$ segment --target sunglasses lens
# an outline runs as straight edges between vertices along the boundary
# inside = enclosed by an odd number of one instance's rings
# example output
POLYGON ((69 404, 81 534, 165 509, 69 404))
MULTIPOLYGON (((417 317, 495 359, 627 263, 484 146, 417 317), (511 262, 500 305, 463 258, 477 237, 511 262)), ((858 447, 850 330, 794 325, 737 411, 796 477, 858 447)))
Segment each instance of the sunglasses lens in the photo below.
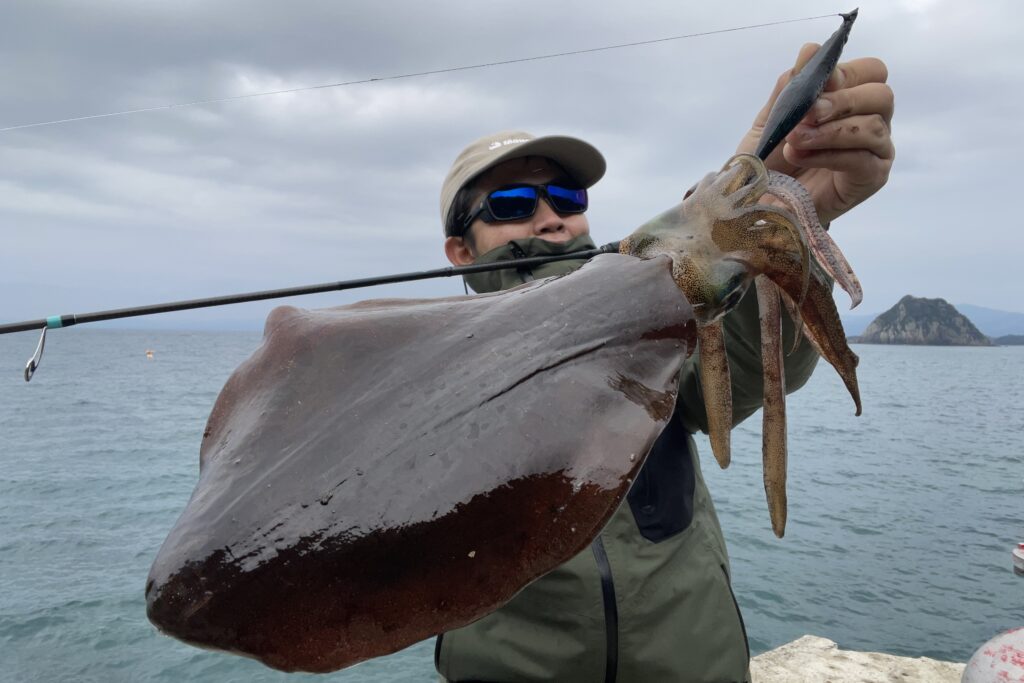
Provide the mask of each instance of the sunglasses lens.
MULTIPOLYGON (((525 185, 495 190, 487 196, 487 205, 494 220, 502 221, 513 221, 523 219, 533 215, 536 210, 539 199, 538 187, 525 185)), ((558 213, 569 214, 583 213, 587 209, 588 203, 587 190, 568 188, 558 185, 550 184, 543 187, 551 205, 558 213)))
POLYGON ((582 213, 587 209, 588 201, 587 191, 584 189, 573 189, 555 185, 548 185, 546 188, 552 204, 557 211, 563 213, 582 213))
POLYGON ((515 187, 492 192, 488 197, 488 205, 493 216, 499 220, 516 220, 532 215, 536 207, 538 195, 536 188, 532 187, 515 187))

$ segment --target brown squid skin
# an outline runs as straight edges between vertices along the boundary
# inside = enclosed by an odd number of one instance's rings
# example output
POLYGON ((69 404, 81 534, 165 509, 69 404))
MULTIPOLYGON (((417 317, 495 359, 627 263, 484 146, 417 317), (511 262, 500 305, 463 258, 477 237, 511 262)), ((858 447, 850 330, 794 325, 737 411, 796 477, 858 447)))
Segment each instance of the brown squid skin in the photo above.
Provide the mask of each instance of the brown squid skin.
POLYGON ((763 479, 773 532, 780 538, 784 535, 787 513, 786 479, 787 475, 787 431, 785 397, 785 377, 783 360, 780 295, 776 286, 762 274, 754 280, 758 299, 761 337, 761 350, 763 374, 763 422, 762 433, 763 479))
POLYGON ((585 549, 621 502, 645 456, 673 414, 682 364, 696 343, 694 314, 674 283, 668 258, 642 260, 609 253, 594 259, 568 277, 537 281, 502 293, 431 300, 379 300, 313 312, 285 306, 270 313, 262 346, 233 374, 216 401, 203 438, 197 487, 153 562, 146 588, 148 618, 163 632, 194 645, 237 653, 282 670, 325 672, 388 653, 471 622, 498 608, 528 583, 585 549))
POLYGON ((861 296, 859 282, 837 246, 821 227, 805 189, 793 179, 768 172, 760 158, 742 153, 730 159, 719 172, 706 175, 684 198, 682 203, 648 222, 620 243, 620 252, 644 258, 667 254, 673 261, 673 278, 694 309, 699 328, 701 389, 705 402, 712 449, 720 465, 725 468, 731 460, 729 433, 733 421, 730 379, 720 319, 736 304, 756 278, 762 325, 762 356, 764 367, 764 422, 763 445, 765 488, 775 534, 783 536, 786 518, 786 451, 785 388, 781 342, 781 297, 798 330, 793 349, 800 343, 799 330, 839 373, 854 400, 858 415, 862 411, 856 375, 857 358, 848 346, 832 293, 830 273, 857 303, 861 296))
POLYGON ((731 448, 730 444, 733 412, 732 407, 731 380, 721 319, 698 327, 697 335, 702 362, 700 369, 701 388, 706 408, 709 438, 713 453, 721 468, 726 469, 731 461, 731 448))

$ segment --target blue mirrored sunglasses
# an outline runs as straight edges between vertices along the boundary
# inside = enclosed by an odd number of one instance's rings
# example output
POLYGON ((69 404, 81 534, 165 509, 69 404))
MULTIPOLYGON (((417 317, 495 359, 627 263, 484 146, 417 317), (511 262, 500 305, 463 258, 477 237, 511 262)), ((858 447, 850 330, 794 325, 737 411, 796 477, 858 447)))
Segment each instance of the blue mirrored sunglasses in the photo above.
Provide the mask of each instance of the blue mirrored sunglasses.
POLYGON ((587 189, 571 188, 552 183, 541 185, 519 184, 498 189, 489 193, 467 217, 463 225, 464 234, 478 217, 486 223, 523 220, 534 215, 541 197, 545 198, 553 210, 561 214, 579 214, 585 212, 588 206, 587 189))

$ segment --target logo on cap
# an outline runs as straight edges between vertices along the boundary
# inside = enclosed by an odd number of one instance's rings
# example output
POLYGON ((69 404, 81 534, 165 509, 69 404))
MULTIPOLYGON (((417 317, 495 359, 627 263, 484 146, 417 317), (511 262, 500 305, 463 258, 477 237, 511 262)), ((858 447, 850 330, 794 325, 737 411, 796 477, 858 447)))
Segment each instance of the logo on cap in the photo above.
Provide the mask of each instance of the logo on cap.
POLYGON ((510 138, 504 140, 491 142, 488 148, 488 151, 492 151, 499 148, 499 147, 527 142, 529 141, 529 139, 523 138, 510 138))

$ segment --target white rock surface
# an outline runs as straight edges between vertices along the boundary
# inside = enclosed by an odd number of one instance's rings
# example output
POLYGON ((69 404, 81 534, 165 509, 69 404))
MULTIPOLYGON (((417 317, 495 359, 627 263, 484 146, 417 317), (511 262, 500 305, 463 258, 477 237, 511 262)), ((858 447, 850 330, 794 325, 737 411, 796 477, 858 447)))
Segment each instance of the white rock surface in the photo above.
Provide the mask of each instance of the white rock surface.
POLYGON ((965 665, 926 658, 908 658, 888 654, 840 650, 835 642, 821 637, 806 635, 792 642, 753 658, 751 662, 752 683, 960 683, 965 665))

